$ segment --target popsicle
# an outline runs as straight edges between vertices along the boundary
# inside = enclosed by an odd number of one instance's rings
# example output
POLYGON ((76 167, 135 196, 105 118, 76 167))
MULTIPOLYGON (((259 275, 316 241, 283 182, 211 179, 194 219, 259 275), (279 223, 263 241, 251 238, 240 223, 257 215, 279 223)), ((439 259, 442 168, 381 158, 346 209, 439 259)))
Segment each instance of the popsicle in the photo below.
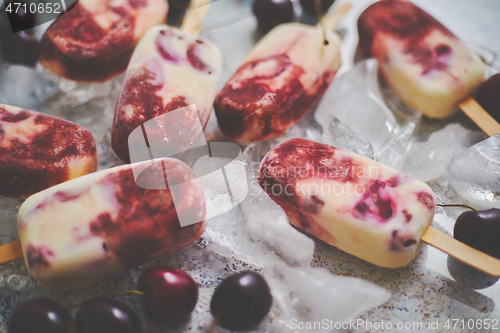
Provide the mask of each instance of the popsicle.
POLYGON ((35 193, 55 185, 96 171, 97 167, 97 160, 96 145, 91 133, 83 127, 59 118, 13 106, 0 104, 0 195, 21 198, 26 198, 35 193))
POLYGON ((356 154, 302 138, 295 138, 279 145, 269 152, 262 161, 259 173, 259 182, 265 191, 284 209, 293 225, 347 252, 380 266, 389 267, 400 267, 411 261, 420 248, 420 238, 432 221, 434 214, 436 200, 431 189, 425 184, 388 167, 356 154))
POLYGON ((457 110, 457 104, 473 94, 484 80, 484 66, 479 57, 449 30, 427 13, 409 1, 403 0, 381 0, 368 7, 360 16, 358 21, 359 43, 359 49, 366 57, 375 57, 379 63, 379 70, 385 80, 400 100, 410 107, 420 110, 425 115, 431 118, 444 118, 449 116, 457 110))
MULTIPOLYGON (((227 136, 233 140, 241 142, 253 142, 265 140, 281 135, 304 115, 322 96, 334 77, 341 64, 339 40, 337 35, 329 31, 338 22, 329 18, 334 17, 338 20, 341 15, 334 16, 337 12, 333 11, 325 20, 328 26, 324 35, 320 26, 313 27, 297 23, 282 24, 273 29, 257 44, 241 66, 229 80, 216 97, 214 107, 220 129, 227 136)), ((346 4, 338 10, 343 13, 349 9, 350 5, 346 4)))
POLYGON ((42 287, 54 291, 60 291, 78 287, 114 274, 122 270, 145 263, 167 252, 174 251, 195 241, 203 233, 206 208, 203 193, 194 173, 187 165, 176 159, 167 158, 116 167, 81 177, 53 187, 32 196, 23 203, 18 213, 18 230, 26 264, 31 274, 42 287), (199 222, 183 227, 178 223, 180 218, 189 217, 199 222), (138 177, 134 177, 133 167, 142 170, 138 177))
POLYGON ((302 230, 346 252, 379 266, 395 268, 408 264, 418 252, 423 241, 436 247, 464 262, 491 275, 500 276, 500 261, 471 248, 430 227, 434 216, 436 199, 431 189, 425 184, 389 167, 351 152, 302 138, 295 138, 280 144, 270 151, 262 160, 258 176, 259 183, 272 199, 281 206, 288 215, 290 223, 302 230))
POLYGON ((102 82, 122 73, 126 68, 136 44, 149 28, 154 25, 164 23, 168 12, 168 4, 166 0, 80 0, 74 7, 58 18, 54 22, 44 34, 41 43, 41 52, 40 61, 43 66, 58 75, 74 81, 89 82, 102 82))
MULTIPOLYGON (((173 110, 192 105, 196 107, 201 125, 205 127, 211 112, 222 68, 222 55, 216 46, 206 39, 189 35, 178 29, 164 25, 160 25, 150 29, 139 43, 128 66, 122 91, 116 106, 112 132, 112 147, 117 156, 125 162, 130 162, 129 147, 128 139, 131 132, 145 122, 173 110)), ((192 128, 191 121, 187 119, 174 124, 179 131, 187 131, 192 128)), ((167 140, 162 133, 158 133, 148 139, 160 142, 167 140)))

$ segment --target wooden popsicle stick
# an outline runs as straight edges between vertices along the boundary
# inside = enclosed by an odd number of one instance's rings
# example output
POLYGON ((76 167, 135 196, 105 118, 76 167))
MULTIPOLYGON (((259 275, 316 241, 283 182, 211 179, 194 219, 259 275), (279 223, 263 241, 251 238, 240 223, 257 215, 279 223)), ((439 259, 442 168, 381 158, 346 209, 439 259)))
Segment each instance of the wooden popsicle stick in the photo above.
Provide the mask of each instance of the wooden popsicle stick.
POLYGON ((190 6, 187 11, 180 29, 184 32, 196 36, 200 34, 202 24, 205 19, 210 7, 211 0, 195 0, 197 1, 192 1, 190 6))
MULTIPOLYGON (((321 22, 323 25, 325 30, 330 31, 336 29, 340 21, 343 17, 350 9, 352 6, 352 4, 348 2, 343 4, 339 7, 338 8, 334 8, 321 18, 321 22)), ((319 22, 316 26, 319 27, 321 26, 319 22)))
POLYGON ((21 245, 21 243, 19 240, 0 246, 0 264, 7 263, 14 260, 18 259, 23 258, 23 253, 21 245))
POLYGON ((480 271, 492 276, 500 277, 500 260, 497 259, 475 249, 437 230, 432 227, 428 227, 421 238, 422 241, 446 253, 452 257, 480 271))
POLYGON ((485 133, 489 136, 492 136, 500 133, 500 126, 492 116, 485 110, 472 98, 467 98, 467 99, 457 104, 469 118, 485 133))

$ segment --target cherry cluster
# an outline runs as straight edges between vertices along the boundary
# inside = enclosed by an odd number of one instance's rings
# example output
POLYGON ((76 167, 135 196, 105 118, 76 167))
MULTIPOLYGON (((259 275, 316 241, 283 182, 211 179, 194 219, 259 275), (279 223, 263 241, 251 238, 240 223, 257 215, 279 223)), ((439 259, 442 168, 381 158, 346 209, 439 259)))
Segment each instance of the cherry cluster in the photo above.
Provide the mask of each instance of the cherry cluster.
MULTIPOLYGON (((8 333, 138 333, 142 331, 139 317, 129 306, 115 299, 103 295, 86 301, 80 305, 74 319, 67 308, 48 298, 36 298, 25 302, 15 309, 7 324, 8 333)), ((139 279, 137 291, 128 291, 140 295, 145 315, 150 320, 160 325, 168 325, 177 324, 187 320, 194 309, 198 298, 198 285, 190 275, 183 271, 169 266, 155 266, 145 271, 139 279)), ((227 329, 240 331, 251 330, 257 327, 267 315, 272 305, 272 298, 269 287, 264 279, 260 274, 250 271, 246 271, 228 276, 215 290, 210 305, 211 312, 214 317, 214 323, 227 329)))

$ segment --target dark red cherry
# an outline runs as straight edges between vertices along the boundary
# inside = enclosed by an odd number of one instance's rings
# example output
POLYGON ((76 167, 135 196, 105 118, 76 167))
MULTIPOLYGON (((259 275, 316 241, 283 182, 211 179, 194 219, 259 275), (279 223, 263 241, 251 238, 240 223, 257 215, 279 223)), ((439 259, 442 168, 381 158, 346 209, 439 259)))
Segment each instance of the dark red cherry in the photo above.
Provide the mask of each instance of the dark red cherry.
POLYGON ((500 243, 499 239, 500 235, 500 209, 494 208, 489 210, 467 211, 461 214, 457 219, 454 228, 454 238, 476 249, 494 257, 500 259, 500 243))
MULTIPOLYGON (((300 0, 300 3, 303 10, 304 11, 310 14, 316 15, 315 4, 315 0, 300 0)), ((324 15, 332 5, 333 4, 335 0, 321 0, 321 6, 322 14, 324 15)))
POLYGON ((53 300, 48 298, 37 298, 26 301, 14 310, 7 323, 7 333, 76 333, 76 329, 71 315, 68 310, 53 300))
POLYGON ((198 285, 189 274, 181 270, 172 267, 164 266, 156 266, 148 269, 141 275, 138 284, 138 290, 144 292, 145 296, 141 297, 142 302, 146 316, 153 321, 161 325, 174 324, 186 320, 194 309, 196 305, 198 296, 198 285))
POLYGON ((294 17, 294 11, 292 2, 289 0, 255 0, 253 7, 253 12, 257 19, 258 23, 258 27, 261 32, 265 33, 280 24, 289 22, 293 21, 294 17))
POLYGON ((89 300, 82 304, 76 315, 75 321, 78 333, 141 333, 141 325, 137 314, 127 305, 115 299, 104 297, 98 297, 89 300))
POLYGON ((256 328, 268 314, 272 304, 272 296, 266 281, 260 274, 250 271, 245 271, 227 277, 216 289, 212 298, 210 306, 211 313, 217 320, 217 324, 224 328, 235 331, 248 331, 256 328))
POLYGON ((477 92, 476 99, 479 104, 498 122, 500 122, 500 73, 492 76, 488 79, 482 84, 477 92))
POLYGON ((20 32, 16 33, 3 34, 1 39, 2 47, 1 45, 2 57, 5 61, 15 64, 20 64, 28 66, 35 66, 40 56, 40 42, 23 31, 20 32))

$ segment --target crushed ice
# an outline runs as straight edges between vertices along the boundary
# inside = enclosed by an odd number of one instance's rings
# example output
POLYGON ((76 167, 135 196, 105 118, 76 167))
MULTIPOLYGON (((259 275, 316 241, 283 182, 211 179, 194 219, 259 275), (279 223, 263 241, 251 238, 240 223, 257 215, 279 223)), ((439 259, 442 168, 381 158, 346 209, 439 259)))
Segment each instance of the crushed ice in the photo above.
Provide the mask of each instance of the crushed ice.
MULTIPOLYGON (((261 267, 272 264, 285 263, 294 266, 303 266, 308 265, 312 259, 314 248, 314 241, 291 226, 284 211, 265 193, 255 179, 253 173, 248 169, 237 177, 233 177, 230 173, 234 170, 241 172, 241 170, 224 167, 228 179, 234 179, 229 188, 233 197, 242 202, 233 209, 228 211, 227 207, 232 205, 231 198, 220 188, 227 186, 219 181, 218 177, 204 177, 201 183, 207 202, 207 211, 220 211, 220 214, 215 216, 208 220, 206 230, 203 236, 208 243, 207 248, 213 252, 225 257, 234 257, 251 264, 261 267)), ((196 173, 200 165, 213 165, 214 171, 220 169, 220 165, 227 165, 230 161, 220 158, 211 158, 207 156, 201 158, 194 167, 196 173)), ((237 162, 243 166, 243 162, 237 162)))
POLYGON ((271 266, 264 269, 264 274, 270 286, 274 300, 278 303, 284 314, 279 321, 296 332, 329 332, 333 330, 329 327, 335 328, 335 323, 343 323, 355 318, 361 314, 388 301, 391 294, 383 288, 358 278, 334 275, 325 268, 301 267, 271 266), (300 329, 297 323, 322 323, 313 329, 300 329), (328 323, 324 326, 325 317, 328 323))
POLYGON ((447 179, 459 195, 471 203, 480 207, 493 207, 500 208, 500 135, 495 135, 469 148, 453 159, 445 175, 447 179))
POLYGON ((446 170, 452 159, 459 154, 472 145, 486 138, 485 134, 479 131, 474 131, 468 130, 459 124, 450 124, 442 129, 431 134, 427 141, 414 144, 412 148, 408 151, 402 164, 400 170, 413 177, 424 182, 440 177, 446 170))

